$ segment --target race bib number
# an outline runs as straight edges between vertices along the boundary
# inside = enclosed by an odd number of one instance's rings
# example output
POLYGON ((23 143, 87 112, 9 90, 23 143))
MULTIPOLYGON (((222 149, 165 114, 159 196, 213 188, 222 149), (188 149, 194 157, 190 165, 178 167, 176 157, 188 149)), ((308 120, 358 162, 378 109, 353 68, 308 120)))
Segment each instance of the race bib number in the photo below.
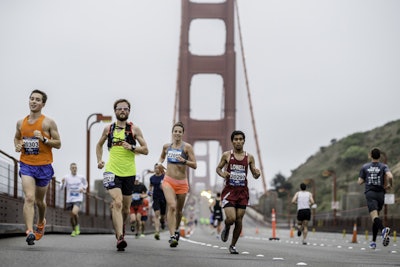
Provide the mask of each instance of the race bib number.
POLYGON ((24 149, 26 155, 38 155, 39 153, 39 139, 35 137, 31 138, 24 137, 23 139, 24 149))
POLYGON ((137 201, 141 199, 140 194, 138 193, 133 193, 132 198, 133 201, 137 201))
POLYGON ((243 172, 231 172, 229 179, 229 184, 232 186, 245 186, 245 184, 246 174, 243 172))
POLYGON ((115 187, 115 174, 110 172, 104 172, 103 175, 103 184, 104 188, 109 189, 111 189, 115 187))
POLYGON ((178 159, 179 156, 182 156, 182 152, 181 150, 171 149, 169 151, 168 149, 167 156, 167 161, 173 163, 180 163, 180 161, 178 159))

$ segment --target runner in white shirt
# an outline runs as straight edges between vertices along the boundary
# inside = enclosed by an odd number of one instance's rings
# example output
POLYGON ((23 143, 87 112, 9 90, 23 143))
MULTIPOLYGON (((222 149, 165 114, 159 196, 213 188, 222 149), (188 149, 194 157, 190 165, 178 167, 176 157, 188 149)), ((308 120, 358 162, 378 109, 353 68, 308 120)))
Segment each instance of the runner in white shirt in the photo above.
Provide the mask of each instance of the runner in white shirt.
POLYGON ((292 200, 292 204, 297 204, 297 212, 298 230, 297 235, 301 237, 301 233, 303 233, 303 245, 307 245, 306 236, 307 238, 308 228, 308 223, 311 217, 311 210, 310 206, 314 204, 314 200, 312 195, 310 192, 306 191, 306 184, 302 183, 301 182, 300 187, 301 191, 296 192, 292 200))
POLYGON ((62 180, 61 188, 59 189, 64 190, 66 187, 66 208, 71 211, 70 216, 71 214, 71 225, 73 230, 70 236, 74 237, 80 234, 80 228, 78 220, 78 215, 81 205, 83 201, 83 194, 86 193, 87 185, 88 187, 87 180, 81 175, 77 174, 77 167, 76 163, 71 163, 70 168, 71 174, 65 175, 62 180))

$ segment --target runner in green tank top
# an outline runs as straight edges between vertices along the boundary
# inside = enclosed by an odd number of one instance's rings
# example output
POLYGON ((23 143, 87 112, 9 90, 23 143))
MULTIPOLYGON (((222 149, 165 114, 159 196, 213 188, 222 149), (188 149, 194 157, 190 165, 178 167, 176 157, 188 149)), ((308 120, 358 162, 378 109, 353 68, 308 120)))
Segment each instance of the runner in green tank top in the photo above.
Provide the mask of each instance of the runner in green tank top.
POLYGON ((148 147, 141 130, 137 125, 127 122, 131 107, 129 101, 125 99, 119 99, 114 104, 114 111, 116 118, 116 122, 105 127, 96 147, 97 164, 99 169, 105 168, 103 184, 112 198, 111 211, 114 229, 117 240, 117 251, 124 251, 127 244, 124 238, 125 230, 125 223, 129 216, 134 181, 136 175, 135 154, 148 154, 148 147), (102 158, 103 152, 103 146, 106 140, 109 151, 109 158, 106 165, 102 158))

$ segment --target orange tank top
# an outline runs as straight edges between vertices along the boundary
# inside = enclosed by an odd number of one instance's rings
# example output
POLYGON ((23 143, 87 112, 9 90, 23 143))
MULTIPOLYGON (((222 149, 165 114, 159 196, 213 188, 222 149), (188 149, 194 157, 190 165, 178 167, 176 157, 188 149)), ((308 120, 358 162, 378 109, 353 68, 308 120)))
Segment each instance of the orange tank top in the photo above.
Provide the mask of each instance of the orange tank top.
POLYGON ((32 124, 28 122, 29 116, 25 117, 21 125, 21 129, 20 129, 23 141, 24 148, 21 152, 20 161, 26 164, 31 165, 37 166, 51 164, 53 161, 53 157, 51 147, 46 145, 40 140, 34 136, 34 131, 37 130, 41 131, 43 136, 49 138, 49 136, 45 135, 42 130, 42 124, 45 117, 46 116, 42 115, 32 124))

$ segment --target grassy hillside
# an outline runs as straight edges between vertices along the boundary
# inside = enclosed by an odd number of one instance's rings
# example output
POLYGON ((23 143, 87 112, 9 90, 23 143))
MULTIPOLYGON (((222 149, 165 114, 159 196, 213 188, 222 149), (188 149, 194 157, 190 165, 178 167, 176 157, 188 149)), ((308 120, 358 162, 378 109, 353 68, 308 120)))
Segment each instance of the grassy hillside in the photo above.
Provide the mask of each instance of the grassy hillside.
MULTIPOLYGON (((307 179, 313 179, 315 184, 316 202, 318 205, 317 211, 331 211, 332 189, 332 182, 333 178, 332 171, 336 173, 337 201, 340 201, 344 193, 348 192, 350 187, 352 190, 363 191, 364 187, 356 184, 359 171, 363 163, 368 162, 368 153, 372 147, 378 147, 385 152, 388 165, 395 176, 394 184, 395 188, 393 192, 398 193, 400 188, 400 183, 397 178, 400 177, 400 120, 389 122, 385 125, 366 132, 355 133, 340 140, 332 140, 330 145, 326 147, 321 147, 317 153, 308 158, 306 162, 293 171, 287 182, 292 183, 291 196, 297 191, 300 183, 307 179), (331 170, 331 175, 327 174, 326 170, 331 170)), ((396 194, 396 198, 400 197, 396 194)))

